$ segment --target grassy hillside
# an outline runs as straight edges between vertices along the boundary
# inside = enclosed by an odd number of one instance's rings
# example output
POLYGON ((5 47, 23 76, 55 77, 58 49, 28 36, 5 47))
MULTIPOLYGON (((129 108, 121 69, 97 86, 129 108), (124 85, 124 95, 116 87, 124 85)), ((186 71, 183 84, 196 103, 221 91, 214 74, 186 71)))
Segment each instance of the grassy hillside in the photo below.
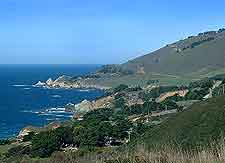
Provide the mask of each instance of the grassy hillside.
POLYGON ((184 147, 197 147, 204 146, 218 140, 221 140, 221 138, 224 138, 225 126, 225 96, 221 96, 214 98, 195 104, 190 108, 185 111, 180 113, 157 127, 148 131, 142 141, 149 145, 149 146, 159 144, 178 144, 184 147))
POLYGON ((209 32, 201 33, 197 36, 193 36, 188 38, 166 46, 154 52, 135 59, 128 62, 122 65, 123 67, 136 72, 140 71, 141 68, 146 73, 155 73, 176 75, 183 76, 189 75, 193 76, 197 76, 207 74, 213 71, 217 71, 223 69, 225 65, 224 66, 225 60, 225 45, 224 47, 225 39, 225 31, 222 30, 218 31, 213 31, 209 32))
POLYGON ((183 40, 181 40, 172 44, 169 44, 156 51, 137 58, 126 63, 119 65, 108 65, 104 66, 97 71, 94 76, 97 74, 98 77, 94 77, 85 81, 89 85, 99 85, 107 87, 115 87, 121 84, 127 84, 133 86, 137 85, 144 86, 148 80, 159 80, 159 83, 163 85, 183 85, 188 83, 191 81, 213 76, 225 73, 225 29, 222 29, 218 31, 212 31, 200 33, 196 36, 191 36, 183 40))

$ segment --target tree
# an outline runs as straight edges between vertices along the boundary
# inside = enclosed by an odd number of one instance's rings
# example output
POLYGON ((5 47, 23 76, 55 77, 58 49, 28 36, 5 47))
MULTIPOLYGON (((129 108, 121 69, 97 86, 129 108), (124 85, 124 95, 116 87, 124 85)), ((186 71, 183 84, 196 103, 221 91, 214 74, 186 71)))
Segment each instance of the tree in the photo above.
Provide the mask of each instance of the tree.
POLYGON ((35 136, 32 140, 32 155, 36 157, 48 157, 55 151, 59 150, 60 148, 60 138, 56 135, 54 131, 49 131, 47 132, 42 132, 35 136))
POLYGON ((129 88, 128 85, 122 84, 118 86, 119 87, 114 88, 114 93, 123 91, 129 88))
POLYGON ((72 134, 72 129, 68 127, 61 127, 54 130, 47 131, 43 132, 41 132, 33 137, 32 142, 32 155, 36 157, 46 157, 50 156, 53 152, 59 150, 61 146, 65 145, 66 144, 71 144, 73 143, 72 134))
POLYGON ((132 127, 132 123, 127 119, 124 119, 116 121, 115 125, 113 127, 113 136, 118 139, 123 139, 128 137, 128 135, 127 131, 132 127))
POLYGON ((125 99, 122 97, 118 99, 115 99, 114 103, 114 107, 117 108, 124 108, 125 106, 125 99))

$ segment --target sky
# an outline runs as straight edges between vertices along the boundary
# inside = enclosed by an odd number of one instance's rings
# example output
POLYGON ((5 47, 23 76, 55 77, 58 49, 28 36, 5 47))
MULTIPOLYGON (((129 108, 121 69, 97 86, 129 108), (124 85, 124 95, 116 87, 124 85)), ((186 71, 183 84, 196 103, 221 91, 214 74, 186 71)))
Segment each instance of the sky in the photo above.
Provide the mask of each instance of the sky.
POLYGON ((129 60, 153 51, 167 44, 204 31, 215 30, 225 27, 225 0, 188 0, 184 1, 178 0, 0 0, 0 64, 102 64, 123 63, 129 60))

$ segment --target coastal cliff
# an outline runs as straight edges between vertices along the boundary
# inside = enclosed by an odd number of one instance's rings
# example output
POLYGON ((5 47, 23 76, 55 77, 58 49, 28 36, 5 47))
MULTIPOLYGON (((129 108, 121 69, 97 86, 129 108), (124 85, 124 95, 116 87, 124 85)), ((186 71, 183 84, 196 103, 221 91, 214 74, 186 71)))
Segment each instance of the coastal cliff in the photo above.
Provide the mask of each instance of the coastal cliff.
POLYGON ((95 84, 96 83, 91 82, 91 78, 85 77, 71 77, 63 75, 54 80, 51 78, 44 82, 39 81, 38 83, 33 86, 38 87, 53 88, 57 88, 74 89, 93 89, 91 88, 105 90, 110 88, 111 87, 107 87, 95 84))

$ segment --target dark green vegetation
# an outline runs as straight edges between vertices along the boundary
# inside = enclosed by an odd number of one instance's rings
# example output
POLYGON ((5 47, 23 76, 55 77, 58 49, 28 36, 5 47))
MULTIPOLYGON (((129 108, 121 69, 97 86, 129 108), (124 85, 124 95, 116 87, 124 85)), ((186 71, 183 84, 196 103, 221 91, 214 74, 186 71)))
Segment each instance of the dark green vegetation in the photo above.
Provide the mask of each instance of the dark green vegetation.
MULTIPOLYGON (((186 102, 190 100, 203 100, 203 97, 209 93, 209 89, 212 88, 219 76, 212 78, 206 78, 202 80, 193 82, 186 86, 155 86, 156 81, 152 81, 155 87, 149 89, 138 87, 129 87, 128 85, 122 84, 111 90, 106 94, 114 97, 111 107, 92 110, 82 115, 81 119, 75 119, 63 124, 58 129, 51 129, 39 130, 36 135, 33 129, 28 135, 23 137, 23 142, 11 147, 7 147, 7 152, 3 154, 3 158, 21 158, 26 155, 32 158, 43 158, 50 157, 54 152, 71 149, 76 152, 85 154, 95 152, 100 149, 103 150, 107 148, 119 147, 126 144, 131 141, 131 143, 136 141, 140 142, 140 138, 144 138, 141 141, 150 146, 166 143, 176 143, 183 147, 190 147, 205 144, 213 137, 215 141, 218 137, 219 129, 223 129, 222 124, 223 120, 210 123, 213 126, 208 126, 209 121, 211 121, 211 116, 215 121, 223 117, 212 117, 217 116, 216 112, 205 113, 202 119, 201 115, 206 111, 208 106, 204 102, 200 103, 192 108, 185 110, 184 106, 180 105, 179 102, 186 102), (162 94, 182 90, 190 90, 183 98, 177 94, 171 96, 160 102, 157 100, 162 94), (176 111, 181 112, 176 115, 176 111), (214 126, 218 124, 218 129, 214 126)), ((9 140, 1 141, 1 145, 10 145, 9 140)), ((220 81, 224 80, 221 74, 220 81)), ((223 115, 220 111, 217 115, 223 115)))
POLYGON ((39 133, 39 134, 33 137, 32 141, 31 152, 32 156, 47 157, 55 151, 61 150, 59 148, 64 148, 69 146, 72 147, 76 147, 82 149, 89 149, 97 147, 103 147, 108 145, 119 144, 123 144, 124 139, 126 139, 128 135, 127 132, 132 126, 129 122, 124 116, 114 113, 113 110, 107 108, 105 109, 101 109, 89 112, 84 116, 82 121, 74 121, 70 127, 61 127, 54 130, 39 133))
POLYGON ((167 144, 176 144, 182 147, 187 148, 199 148, 203 146, 206 146, 215 142, 219 141, 224 138, 225 126, 225 112, 224 108, 225 104, 225 96, 221 96, 219 97, 213 98, 193 105, 192 107, 180 113, 176 116, 162 123, 161 125, 149 130, 145 135, 145 136, 142 140, 151 147, 151 146, 167 144))
POLYGON ((135 72, 133 72, 127 69, 122 68, 120 65, 103 65, 101 69, 96 72, 101 73, 107 74, 108 73, 126 75, 131 75, 135 72))
POLYGON ((10 140, 6 139, 2 140, 0 140, 0 145, 5 145, 10 143, 10 140))

